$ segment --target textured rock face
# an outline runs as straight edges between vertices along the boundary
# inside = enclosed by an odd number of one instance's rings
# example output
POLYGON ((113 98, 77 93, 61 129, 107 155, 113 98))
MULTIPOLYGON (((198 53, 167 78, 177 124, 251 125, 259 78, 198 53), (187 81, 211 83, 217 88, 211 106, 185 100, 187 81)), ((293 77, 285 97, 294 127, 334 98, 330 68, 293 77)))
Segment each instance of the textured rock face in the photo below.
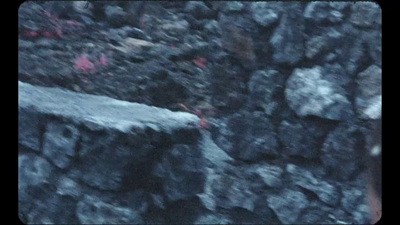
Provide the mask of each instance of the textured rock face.
POLYGON ((267 114, 271 114, 276 109, 277 105, 276 95, 283 89, 284 81, 282 75, 277 72, 279 71, 271 70, 266 71, 256 71, 251 77, 248 86, 250 94, 250 98, 251 104, 255 107, 262 107, 267 114))
POLYGON ((268 201, 269 205, 276 214, 281 222, 287 224, 298 222, 298 218, 302 210, 307 207, 308 203, 309 203, 306 197, 302 192, 284 189, 281 194, 277 195, 269 196, 268 201))
POLYGON ((360 160, 357 156, 357 150, 363 147, 360 131, 356 128, 350 124, 343 124, 330 133, 328 135, 322 147, 323 155, 320 157, 327 170, 335 177, 340 180, 344 180, 351 179, 360 169, 360 160))
POLYGON ((357 80, 358 88, 358 94, 356 97, 356 102, 357 110, 361 118, 368 119, 379 119, 381 116, 382 94, 382 86, 381 82, 382 78, 382 73, 381 68, 375 65, 372 65, 364 71, 358 74, 357 80))
POLYGON ((231 157, 250 161, 255 160, 264 155, 278 155, 277 146, 278 148, 276 133, 270 121, 260 112, 255 112, 248 115, 242 115, 238 113, 230 118, 226 121, 221 123, 219 130, 215 138, 217 145, 231 156, 231 157))
POLYGON ((169 200, 173 201, 190 198, 203 191, 205 181, 204 160, 199 150, 200 149, 192 148, 187 145, 175 145, 167 154, 160 164, 162 165, 158 168, 157 175, 163 179, 163 187, 167 197, 169 200))
POLYGON ((381 11, 378 5, 370 2, 242 2, 234 1, 146 2, 26 2, 19 9, 19 120, 18 185, 19 217, 26 224, 142 224, 147 223, 175 224, 366 224, 370 221, 362 152, 369 152, 373 144, 372 125, 381 115, 382 69, 381 11), (82 57, 94 64, 86 71, 75 65, 82 57))
POLYGON ((94 197, 89 196, 85 196, 83 200, 78 203, 76 209, 76 213, 80 223, 85 224, 98 224, 109 223, 113 224, 128 223, 143 223, 142 219, 138 213, 128 208, 121 207, 117 207, 110 204, 104 202, 94 197))
POLYGON ((262 26, 266 27, 270 26, 278 21, 281 15, 282 7, 282 3, 280 2, 275 2, 271 3, 265 2, 252 2, 251 5, 252 14, 253 18, 256 22, 262 26))
POLYGON ((271 38, 269 43, 274 50, 272 57, 275 63, 280 64, 286 64, 293 65, 299 62, 303 58, 304 54, 304 47, 303 43, 304 39, 303 33, 304 29, 304 24, 301 20, 301 7, 300 3, 296 3, 290 4, 291 5, 285 9, 291 13, 287 13, 283 15, 278 26, 275 30, 271 38))
POLYGON ((351 102, 347 99, 345 91, 334 83, 324 79, 323 75, 324 71, 322 67, 317 66, 310 69, 296 69, 287 81, 285 92, 289 106, 300 116, 313 115, 332 120, 346 120, 351 118, 353 114, 351 102))

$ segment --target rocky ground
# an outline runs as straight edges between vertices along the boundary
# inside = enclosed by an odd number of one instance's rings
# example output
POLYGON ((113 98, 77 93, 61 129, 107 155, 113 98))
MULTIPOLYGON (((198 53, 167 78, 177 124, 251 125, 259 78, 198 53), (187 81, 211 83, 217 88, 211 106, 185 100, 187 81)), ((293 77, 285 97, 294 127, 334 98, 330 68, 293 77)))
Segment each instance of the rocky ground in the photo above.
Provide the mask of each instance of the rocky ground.
MULTIPOLYGON (((148 174, 158 186, 145 190, 146 185, 135 185, 130 189, 120 189, 101 183, 89 188, 98 165, 91 169, 78 167, 76 176, 73 172, 63 173, 67 165, 52 162, 52 153, 44 153, 51 163, 31 149, 43 149, 39 142, 32 146, 31 142, 20 142, 20 174, 31 182, 20 191, 29 203, 20 213, 21 220, 30 222, 93 223, 104 221, 141 223, 145 222, 228 223, 365 223, 370 219, 365 197, 363 155, 369 145, 372 122, 381 117, 381 11, 378 5, 370 2, 247 2, 227 1, 153 2, 105 1, 77 2, 26 2, 19 8, 19 80, 32 85, 66 89, 77 93, 90 94, 195 114, 198 118, 197 144, 170 143, 165 158, 158 158, 153 163, 159 166, 148 174), (43 200, 54 188, 51 183, 44 188, 31 180, 47 178, 54 163, 60 180, 55 188, 64 191, 63 184, 78 190, 79 195, 57 195, 53 198, 43 200), (67 213, 56 207, 45 213, 47 207, 61 201, 72 211, 67 213), (38 175, 26 175, 23 171, 39 168, 38 175), (39 199, 39 203, 30 202, 32 194, 39 199), (191 149, 197 149, 203 156, 193 155, 191 149), (31 194, 25 192, 30 184, 33 188, 31 194), (82 170, 92 171, 87 175, 80 174, 82 170), (102 209, 94 212, 93 207, 102 209)), ((58 124, 46 126, 50 133, 58 133, 58 124)), ((85 143, 77 128, 74 141, 85 143)), ((110 176, 99 175, 99 181, 110 176)))

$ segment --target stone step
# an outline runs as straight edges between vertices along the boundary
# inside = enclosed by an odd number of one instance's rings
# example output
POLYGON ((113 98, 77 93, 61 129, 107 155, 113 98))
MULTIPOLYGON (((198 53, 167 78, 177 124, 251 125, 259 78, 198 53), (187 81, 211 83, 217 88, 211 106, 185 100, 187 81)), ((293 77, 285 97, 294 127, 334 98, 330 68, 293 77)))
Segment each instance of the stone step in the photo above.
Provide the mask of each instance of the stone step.
POLYGON ((136 103, 117 100, 107 97, 78 93, 57 88, 41 87, 19 82, 19 144, 24 148, 36 153, 45 158, 58 168, 69 171, 88 185, 103 190, 117 191, 128 182, 126 178, 132 179, 147 169, 145 165, 149 165, 153 162, 155 157, 174 144, 196 144, 200 136, 199 123, 199 118, 194 115, 184 112, 173 112, 169 110, 136 103))

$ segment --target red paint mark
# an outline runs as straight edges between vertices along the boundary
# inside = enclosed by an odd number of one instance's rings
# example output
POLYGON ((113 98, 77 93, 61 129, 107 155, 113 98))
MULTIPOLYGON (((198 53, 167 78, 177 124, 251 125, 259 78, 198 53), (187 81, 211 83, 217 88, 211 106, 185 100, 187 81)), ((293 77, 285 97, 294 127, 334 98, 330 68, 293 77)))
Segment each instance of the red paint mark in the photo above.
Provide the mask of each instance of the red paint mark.
POLYGON ((42 31, 41 33, 43 37, 50 38, 54 38, 57 36, 53 35, 55 34, 49 31, 42 31))
POLYGON ((206 64, 207 60, 205 58, 201 57, 198 58, 193 60, 193 63, 197 66, 201 68, 206 68, 206 64))
POLYGON ((108 59, 106 55, 102 53, 101 52, 100 62, 102 65, 107 66, 108 66, 108 59))
POLYGON ((200 118, 200 120, 199 125, 200 129, 208 129, 209 127, 207 120, 203 117, 204 118, 200 118))
POLYGON ((189 112, 191 112, 191 110, 185 105, 181 103, 177 104, 186 111, 189 112))
POLYGON ((199 118, 203 116, 203 114, 201 110, 198 109, 194 111, 194 114, 199 117, 199 118))
POLYGON ((30 37, 37 37, 39 35, 38 32, 34 31, 26 31, 24 34, 25 36, 30 37))
POLYGON ((82 55, 75 61, 75 65, 74 68, 78 70, 80 70, 86 73, 92 72, 94 68, 94 64, 84 55, 82 55))
POLYGON ((172 48, 170 49, 176 49, 178 48, 174 45, 169 46, 172 48))

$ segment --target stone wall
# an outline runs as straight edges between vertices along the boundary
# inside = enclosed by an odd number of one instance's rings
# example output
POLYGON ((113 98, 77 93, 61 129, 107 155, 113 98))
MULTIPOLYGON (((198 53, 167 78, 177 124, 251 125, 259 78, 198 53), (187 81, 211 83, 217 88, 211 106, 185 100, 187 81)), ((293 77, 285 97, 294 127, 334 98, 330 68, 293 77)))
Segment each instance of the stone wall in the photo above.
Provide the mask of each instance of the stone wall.
MULTIPOLYGON (((41 39, 30 40, 20 37, 20 50, 19 81, 19 218, 26 223, 85 224, 118 223, 190 223, 203 224, 250 223, 287 224, 368 223, 370 218, 366 195, 364 156, 370 145, 373 121, 381 117, 381 10, 377 4, 370 2, 226 2, 162 2, 147 5, 147 27, 124 29, 123 25, 138 27, 138 10, 144 5, 137 3, 91 3, 86 14, 76 10, 77 5, 52 4, 50 8, 61 16, 71 9, 70 17, 95 30, 110 26, 110 43, 122 42, 131 34, 143 45, 121 52, 124 44, 118 47, 109 66, 89 75, 77 71, 63 63, 72 61, 67 49, 57 60, 42 49, 50 48, 53 55, 62 44, 41 39), (180 101, 199 106, 204 102, 218 113, 202 116, 203 111, 177 112, 180 101), (169 11, 177 13, 175 17, 160 13, 169 11), (193 58, 194 66, 184 61, 193 58), (202 53, 206 60, 197 58, 202 53), (168 45, 178 46, 174 51, 168 45), (81 82, 82 77, 90 81, 81 82)), ((22 8, 20 30, 29 29, 45 22, 32 19, 35 11, 22 8)), ((73 35, 61 39, 75 48, 73 35)), ((84 37, 93 42, 102 38, 94 31, 95 38, 84 37)))

